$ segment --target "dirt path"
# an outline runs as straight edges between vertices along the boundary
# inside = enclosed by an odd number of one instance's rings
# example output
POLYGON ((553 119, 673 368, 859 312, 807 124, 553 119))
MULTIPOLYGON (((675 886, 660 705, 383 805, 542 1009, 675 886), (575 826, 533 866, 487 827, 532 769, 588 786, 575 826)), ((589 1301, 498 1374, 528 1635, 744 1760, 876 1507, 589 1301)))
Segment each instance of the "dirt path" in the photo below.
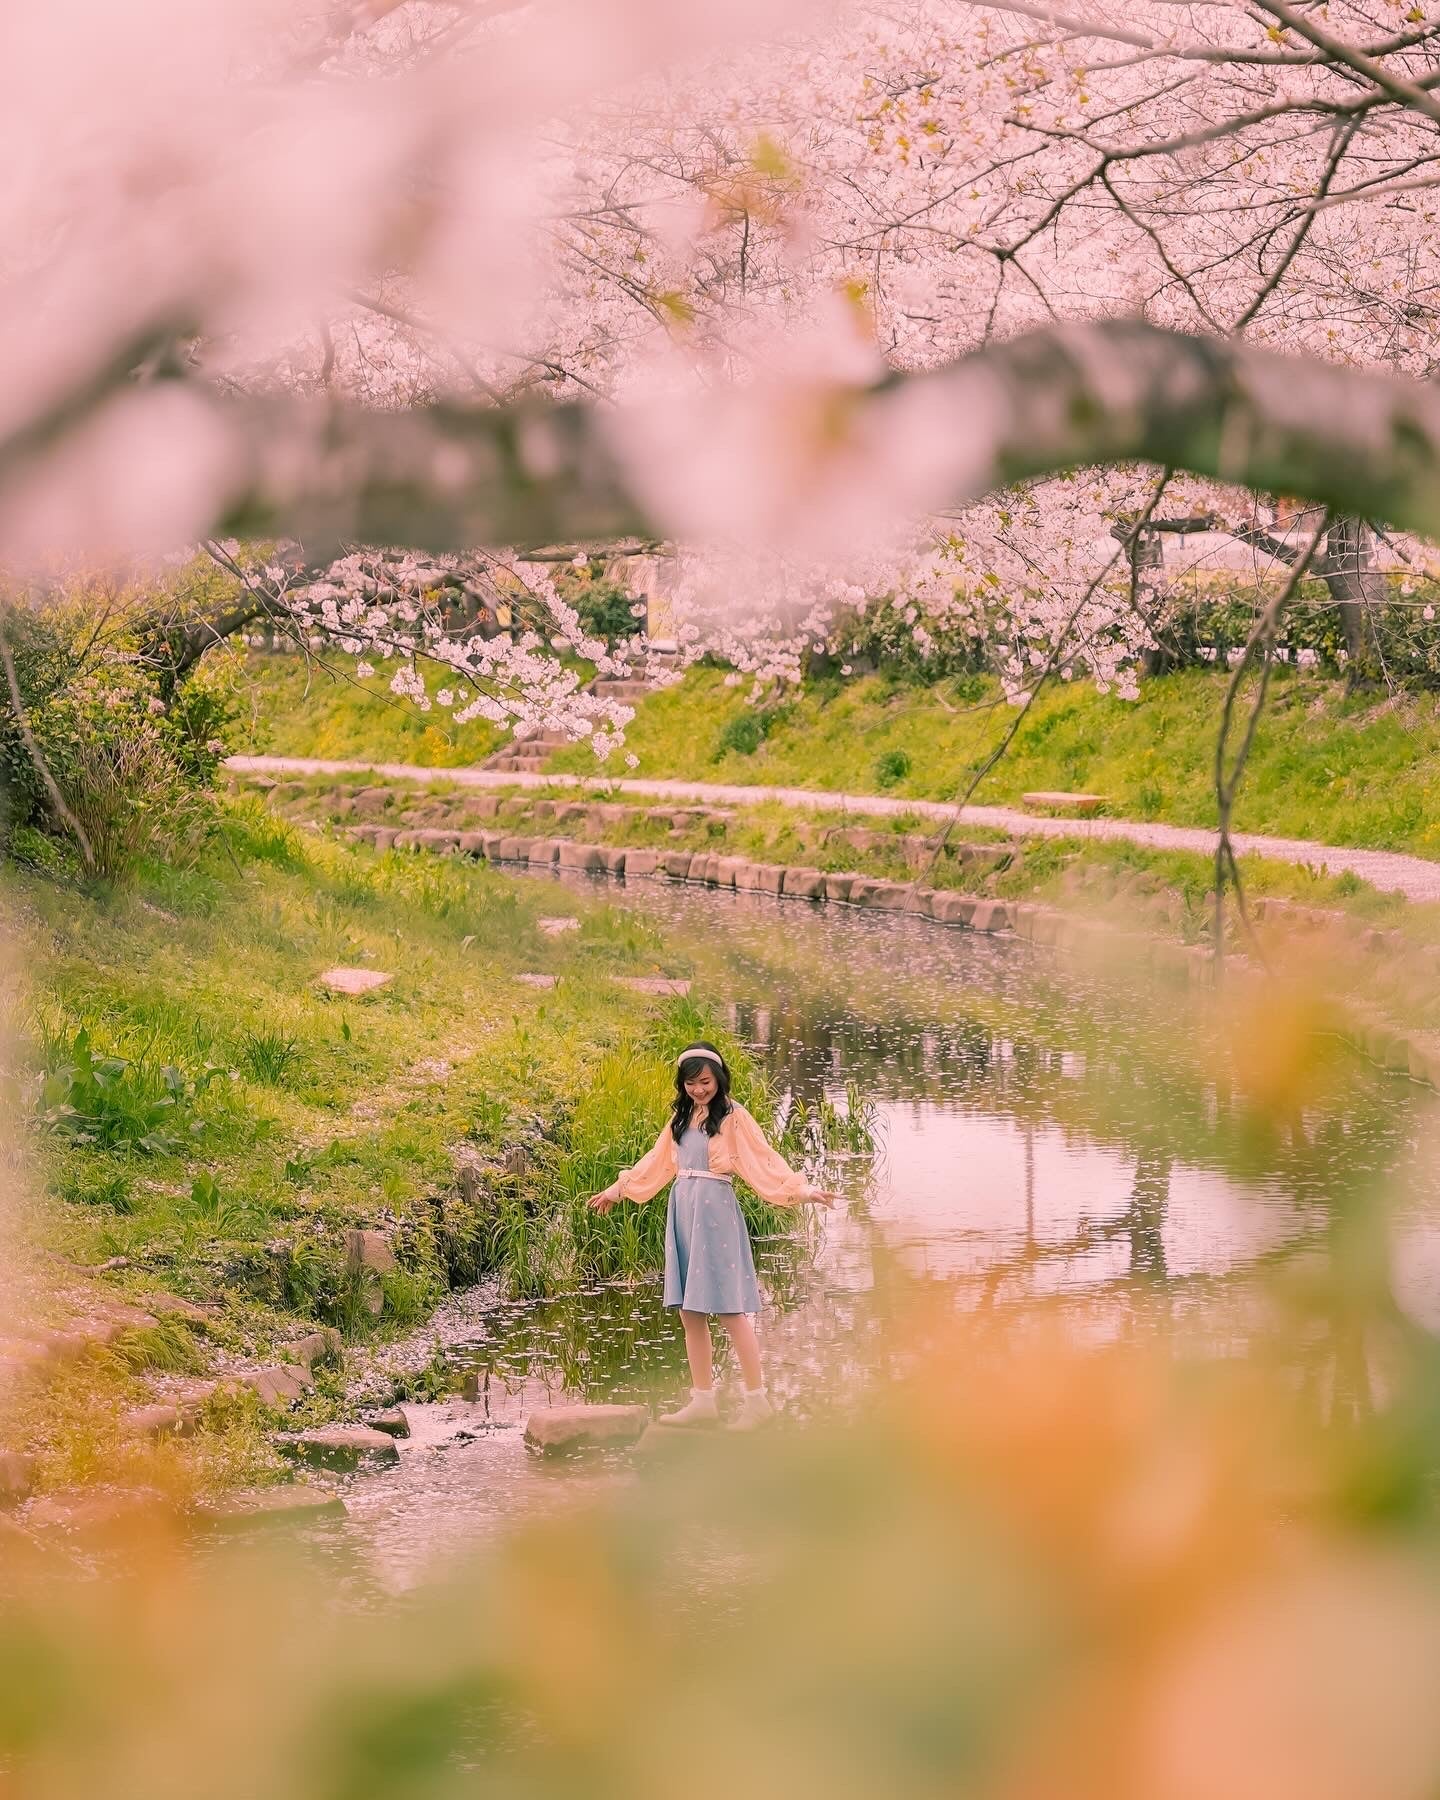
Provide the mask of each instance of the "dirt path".
MULTIPOLYGON (((775 802, 819 812, 877 815, 902 814, 987 827, 1016 836, 1041 836, 1133 842, 1155 848, 1213 854, 1217 835, 1213 830, 1111 818, 1051 818, 1000 806, 973 805, 958 809, 949 804, 882 796, 835 793, 808 789, 630 778, 599 779, 568 775, 533 775, 468 768, 437 769, 405 764, 266 756, 234 756, 226 765, 238 773, 307 775, 369 773, 391 781, 446 781, 465 788, 578 788, 603 796, 628 794, 662 800, 739 805, 775 802)), ((1317 869, 1332 875, 1351 872, 1372 886, 1417 902, 1440 902, 1440 863, 1407 854, 1332 846, 1312 841, 1235 833, 1236 851, 1317 869)))

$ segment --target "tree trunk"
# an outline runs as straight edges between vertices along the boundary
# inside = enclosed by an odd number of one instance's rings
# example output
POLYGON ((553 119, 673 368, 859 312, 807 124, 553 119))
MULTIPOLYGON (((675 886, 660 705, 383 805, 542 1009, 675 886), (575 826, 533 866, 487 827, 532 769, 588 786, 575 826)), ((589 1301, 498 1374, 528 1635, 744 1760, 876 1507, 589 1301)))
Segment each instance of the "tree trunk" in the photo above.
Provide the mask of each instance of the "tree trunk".
POLYGON ((1319 570, 1339 611, 1347 656, 1347 678, 1351 687, 1378 682, 1383 673, 1378 640, 1379 623, 1387 592, 1383 572, 1374 566, 1374 533, 1363 519, 1349 516, 1336 519, 1327 531, 1326 554, 1319 570))

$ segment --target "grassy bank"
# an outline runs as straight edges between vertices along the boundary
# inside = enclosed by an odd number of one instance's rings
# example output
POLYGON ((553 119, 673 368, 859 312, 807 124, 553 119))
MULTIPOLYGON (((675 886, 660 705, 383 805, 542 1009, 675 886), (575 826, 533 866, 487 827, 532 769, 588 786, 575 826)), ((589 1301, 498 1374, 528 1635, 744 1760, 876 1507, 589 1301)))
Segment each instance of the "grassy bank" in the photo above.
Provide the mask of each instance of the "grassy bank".
MULTIPOLYGON (((36 1226, 45 1251, 101 1276, 64 1278, 38 1325, 60 1326, 128 1304, 161 1316, 29 1391, 7 1446, 37 1452, 45 1485, 60 1486, 167 1458, 171 1476, 204 1485, 275 1467, 256 1407, 210 1408, 208 1429, 188 1445, 141 1452, 118 1433, 118 1413, 163 1388, 274 1360, 303 1331, 333 1324, 350 1343, 412 1328, 449 1289, 492 1273, 515 1290, 536 1293, 580 1278, 645 1273, 657 1266, 654 1219, 594 1219, 582 1201, 653 1136, 677 1042, 714 1027, 689 1005, 644 998, 612 980, 617 973, 687 975, 682 956, 599 894, 576 896, 475 866, 366 852, 296 828, 244 798, 226 807, 225 850, 195 871, 150 868, 132 891, 101 896, 41 875, 11 872, 3 892, 8 929, 29 955, 28 1109, 44 1191, 36 1226), (357 1228, 382 1232, 396 1264, 376 1282, 347 1267, 346 1233, 357 1228), (338 966, 383 972, 391 980, 360 999, 333 995, 316 977, 338 966), (548 936, 538 922, 552 912, 578 918, 578 928, 548 936), (539 973, 557 978, 548 990, 517 979, 539 973), (163 1313, 172 1296, 189 1310, 163 1313)), ((344 1376, 331 1370, 289 1422, 318 1424, 344 1410, 344 1376)))
MULTIPOLYGON (((844 822, 771 802, 714 809, 657 806, 643 801, 584 804, 568 789, 482 792, 445 783, 377 785, 356 775, 284 782, 270 789, 272 806, 299 819, 356 819, 356 792, 366 790, 362 816, 375 825, 416 829, 488 828, 513 835, 553 836, 613 846, 712 853, 758 862, 862 874, 1002 901, 1021 901, 1099 916, 1115 924, 1192 947, 1206 944, 1211 934, 1213 862, 1208 856, 1117 842, 1052 838, 1006 841, 997 832, 964 830, 944 839, 914 815, 848 816, 844 822)), ((1339 917, 1349 948, 1328 942, 1323 951, 1326 979, 1335 988, 1410 1029, 1430 1031, 1440 997, 1440 910, 1376 890, 1349 873, 1333 877, 1302 866, 1245 856, 1240 861, 1249 900, 1274 899, 1339 917), (1365 932, 1384 933, 1373 954, 1362 951, 1365 932)), ((1248 948, 1232 912, 1230 938, 1235 950, 1248 948)), ((1315 957, 1302 938, 1292 947, 1298 955, 1315 957)), ((1286 960, 1291 950, 1272 944, 1272 952, 1286 960)))
MULTIPOLYGON (((398 700, 388 692, 389 673, 361 681, 349 678, 344 656, 329 658, 335 673, 293 654, 234 655, 226 650, 227 666, 244 714, 240 729, 245 747, 273 754, 406 761, 437 767, 467 766, 483 760, 501 745, 503 735, 482 718, 456 726, 449 711, 436 707, 424 713, 409 700, 398 700)), ((445 684, 433 671, 428 682, 432 693, 445 684)))
MULTIPOLYGON (((988 684, 942 683, 933 688, 893 686, 880 677, 812 687, 770 716, 759 715, 765 733, 755 745, 754 713, 718 671, 694 670, 680 686, 645 701, 627 735, 640 775, 798 786, 939 800, 954 799, 1014 720, 988 684)), ((1255 743, 1236 812, 1240 829, 1440 857, 1440 707, 1434 694, 1389 701, 1347 697, 1339 683, 1285 674, 1278 681, 1255 743)), ((1089 685, 1059 686, 1040 697, 1006 754, 975 795, 982 802, 1006 804, 1037 788, 1100 793, 1116 816, 1200 826, 1214 824, 1212 774, 1215 736, 1225 677, 1190 671, 1145 683, 1137 703, 1097 694, 1089 685)), ((594 772, 573 748, 555 757, 550 768, 594 772)))
MULTIPOLYGON (((1014 719, 989 683, 896 686, 880 677, 813 685, 785 706, 757 714, 719 670, 695 669, 683 682, 642 702, 627 737, 641 776, 796 786, 952 800, 1014 719)), ((1338 682, 1289 672, 1278 677, 1236 809, 1240 829, 1440 857, 1440 707, 1432 694, 1389 700, 1347 696, 1338 682)), ((1004 758, 986 778, 976 799, 1003 804, 1037 788, 1099 792, 1115 815, 1199 826, 1214 823, 1211 764, 1225 676, 1193 671, 1145 683, 1138 703, 1096 694, 1087 684, 1058 686, 1040 698, 1004 758)), ((250 661, 258 727, 244 747, 284 754, 407 760, 442 768, 481 760, 494 743, 474 725, 446 738, 427 718, 326 680, 304 692, 304 673, 283 657, 250 661)), ((583 744, 558 752, 548 768, 591 775, 603 771, 583 744)))

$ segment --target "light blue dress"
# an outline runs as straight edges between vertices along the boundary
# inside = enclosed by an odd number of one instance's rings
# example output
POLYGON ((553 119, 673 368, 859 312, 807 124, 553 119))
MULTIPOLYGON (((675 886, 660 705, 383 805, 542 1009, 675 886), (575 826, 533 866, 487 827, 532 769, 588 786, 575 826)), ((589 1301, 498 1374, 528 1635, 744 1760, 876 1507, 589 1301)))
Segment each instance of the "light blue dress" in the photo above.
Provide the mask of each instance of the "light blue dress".
POLYGON ((678 1172, 670 1191, 667 1214, 663 1305, 706 1314, 756 1314, 761 1304, 750 1241, 731 1179, 692 1173, 708 1169, 709 1139, 702 1130, 687 1127, 677 1147, 678 1172))

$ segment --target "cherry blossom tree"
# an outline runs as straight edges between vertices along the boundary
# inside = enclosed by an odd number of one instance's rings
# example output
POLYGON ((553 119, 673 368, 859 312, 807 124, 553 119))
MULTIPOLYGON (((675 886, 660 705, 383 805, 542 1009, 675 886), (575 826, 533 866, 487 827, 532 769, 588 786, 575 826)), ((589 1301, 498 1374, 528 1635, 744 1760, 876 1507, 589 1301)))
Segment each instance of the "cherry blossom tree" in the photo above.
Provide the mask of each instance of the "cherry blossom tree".
POLYGON ((1423 378, 1434 361, 1435 31, 1422 14, 1377 23, 1357 4, 1316 17, 1273 3, 1051 9, 1025 5, 727 9, 723 21, 633 0, 591 6, 505 3, 195 6, 157 0, 96 23, 79 0, 0 25, 20 99, 7 117, 5 400, 0 401, 0 545, 18 570, 54 554, 209 542, 239 583, 225 618, 195 620, 191 648, 232 620, 268 616, 379 667, 424 704, 419 661, 441 664, 451 705, 522 727, 552 721, 607 748, 624 717, 555 662, 557 649, 627 670, 644 646, 590 643, 549 578, 560 560, 620 541, 672 547, 685 654, 719 646, 742 671, 793 678, 808 647, 844 653, 847 619, 887 598, 916 639, 969 630, 1018 698, 1043 670, 1130 685, 1159 625, 1164 585, 1136 579, 1136 526, 1207 514, 1264 539, 1251 489, 1310 495, 1344 518, 1433 530, 1434 422, 1423 378), (542 601, 549 627, 513 642, 489 625, 495 584, 542 601), (740 589, 755 597, 743 614, 714 602, 740 589))

